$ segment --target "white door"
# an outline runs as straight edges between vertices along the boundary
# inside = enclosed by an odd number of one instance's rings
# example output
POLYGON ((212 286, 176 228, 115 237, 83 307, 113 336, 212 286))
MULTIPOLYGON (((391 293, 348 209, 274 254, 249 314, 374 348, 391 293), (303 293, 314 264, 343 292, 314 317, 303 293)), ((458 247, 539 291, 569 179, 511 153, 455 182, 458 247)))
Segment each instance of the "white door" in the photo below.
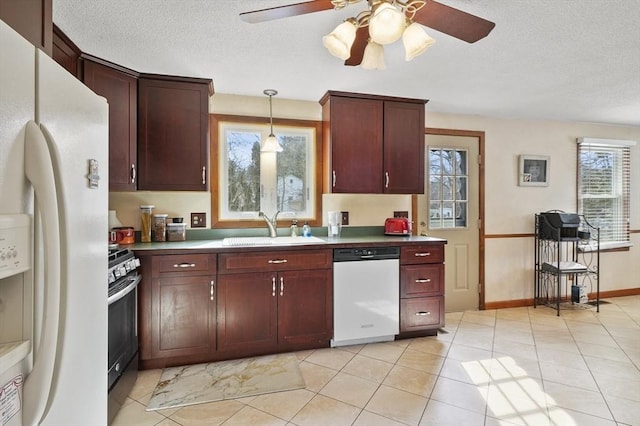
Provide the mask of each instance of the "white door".
POLYGON ((417 221, 419 233, 448 240, 445 246, 445 312, 453 312, 479 308, 480 283, 479 270, 479 222, 480 218, 479 199, 479 138, 475 136, 434 135, 429 133, 425 137, 426 148, 425 153, 425 193, 418 195, 417 221))

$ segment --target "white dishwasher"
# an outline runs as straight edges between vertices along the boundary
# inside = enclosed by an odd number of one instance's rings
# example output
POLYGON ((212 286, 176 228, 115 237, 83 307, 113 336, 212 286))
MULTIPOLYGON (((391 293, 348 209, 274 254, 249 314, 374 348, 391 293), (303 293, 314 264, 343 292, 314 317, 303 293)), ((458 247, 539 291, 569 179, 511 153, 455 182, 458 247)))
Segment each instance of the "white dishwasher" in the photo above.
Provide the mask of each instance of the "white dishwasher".
POLYGON ((334 314, 334 335, 331 343, 332 347, 386 341, 392 341, 399 332, 399 247, 374 247, 370 248, 346 248, 334 249, 333 258, 334 314))

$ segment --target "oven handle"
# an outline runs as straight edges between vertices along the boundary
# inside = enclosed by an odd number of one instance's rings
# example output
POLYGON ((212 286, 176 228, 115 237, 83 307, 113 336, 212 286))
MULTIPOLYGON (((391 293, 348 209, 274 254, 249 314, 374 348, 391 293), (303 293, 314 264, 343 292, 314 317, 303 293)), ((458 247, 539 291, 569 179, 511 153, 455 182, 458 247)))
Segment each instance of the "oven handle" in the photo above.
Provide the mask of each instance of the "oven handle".
POLYGON ((138 275, 133 279, 132 279, 130 284, 126 287, 115 294, 107 298, 108 306, 124 297, 137 287, 141 280, 142 279, 142 275, 138 275))

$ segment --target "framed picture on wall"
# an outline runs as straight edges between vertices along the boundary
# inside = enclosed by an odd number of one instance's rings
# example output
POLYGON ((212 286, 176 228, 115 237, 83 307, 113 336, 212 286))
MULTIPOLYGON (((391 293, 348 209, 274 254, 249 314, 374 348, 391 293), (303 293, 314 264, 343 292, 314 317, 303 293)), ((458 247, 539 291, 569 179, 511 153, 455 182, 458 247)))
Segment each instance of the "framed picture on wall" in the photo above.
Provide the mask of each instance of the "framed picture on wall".
POLYGON ((519 155, 519 176, 518 181, 520 186, 549 186, 550 157, 548 156, 530 155, 519 155))

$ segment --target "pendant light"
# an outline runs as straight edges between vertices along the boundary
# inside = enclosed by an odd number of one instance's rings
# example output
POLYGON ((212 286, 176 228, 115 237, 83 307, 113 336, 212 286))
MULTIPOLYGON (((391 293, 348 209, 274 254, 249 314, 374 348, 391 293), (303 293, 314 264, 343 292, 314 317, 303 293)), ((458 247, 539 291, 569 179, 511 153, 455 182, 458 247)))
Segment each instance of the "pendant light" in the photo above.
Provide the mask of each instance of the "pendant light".
POLYGON ((262 92, 269 97, 270 115, 270 133, 268 137, 262 142, 261 147, 261 152, 282 152, 283 148, 278 141, 273 132, 273 125, 272 102, 272 97, 277 95, 278 91, 271 89, 266 89, 262 92))

